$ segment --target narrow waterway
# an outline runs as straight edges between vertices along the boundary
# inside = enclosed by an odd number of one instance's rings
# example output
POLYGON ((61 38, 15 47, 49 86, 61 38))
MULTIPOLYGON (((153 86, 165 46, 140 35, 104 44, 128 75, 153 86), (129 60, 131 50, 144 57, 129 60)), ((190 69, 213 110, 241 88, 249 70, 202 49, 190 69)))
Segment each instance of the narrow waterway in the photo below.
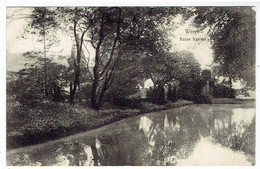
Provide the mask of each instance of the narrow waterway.
POLYGON ((158 112, 146 114, 131 118, 125 119, 115 123, 90 131, 47 143, 18 149, 7 152, 7 165, 27 165, 33 166, 37 165, 48 166, 79 166, 110 165, 114 166, 121 165, 136 165, 140 166, 145 165, 221 165, 227 166, 254 165, 255 161, 255 109, 253 104, 245 104, 241 105, 235 104, 215 104, 210 105, 194 105, 158 112))

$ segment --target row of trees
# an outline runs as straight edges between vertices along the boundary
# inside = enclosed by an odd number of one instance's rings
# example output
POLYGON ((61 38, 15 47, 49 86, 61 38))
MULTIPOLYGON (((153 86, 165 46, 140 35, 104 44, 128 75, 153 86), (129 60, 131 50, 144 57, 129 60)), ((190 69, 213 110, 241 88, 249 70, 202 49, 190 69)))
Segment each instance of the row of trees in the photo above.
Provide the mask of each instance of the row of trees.
MULTIPOLYGON (((163 24, 166 20, 166 16, 170 14, 174 15, 178 12, 169 8, 167 10, 160 8, 98 8, 77 7, 73 8, 36 8, 32 11, 31 20, 28 31, 38 35, 43 42, 43 50, 42 50, 44 61, 42 67, 44 69, 42 81, 43 85, 38 86, 43 87, 46 97, 49 97, 50 79, 51 74, 47 74, 51 65, 47 63, 48 53, 48 45, 53 44, 53 38, 46 38, 51 36, 54 30, 61 30, 71 36, 75 44, 76 52, 69 60, 71 73, 73 74, 73 77, 64 80, 70 85, 69 101, 74 104, 76 91, 80 89, 82 80, 91 83, 91 90, 90 95, 92 108, 99 109, 103 102, 104 97, 110 88, 117 88, 117 86, 112 86, 113 82, 116 81, 121 83, 130 84, 131 81, 136 81, 143 78, 142 76, 143 72, 142 68, 142 60, 147 57, 151 57, 165 51, 166 43, 163 36, 163 32, 158 30, 158 25, 163 24), (94 52, 94 56, 86 56, 84 54, 88 49, 89 45, 94 52), (131 77, 126 78, 124 71, 131 77), (93 58, 92 68, 90 61, 93 58), (85 69, 86 75, 81 71, 85 69), (127 68, 132 70, 122 70, 127 68)), ((111 93, 117 90, 110 90, 111 93)), ((66 76, 69 77, 68 71, 66 76)), ((29 52, 31 54, 37 52, 29 52)), ((37 55, 41 58, 42 56, 37 55)))
MULTIPOLYGON (((90 98, 91 107, 95 109, 99 109, 104 101, 108 98, 133 94, 138 90, 137 85, 143 83, 145 79, 152 79, 155 91, 163 86, 168 85, 170 86, 176 83, 184 87, 196 86, 201 77, 200 72, 200 66, 191 53, 185 52, 170 52, 171 45, 167 35, 168 29, 162 26, 171 22, 171 18, 178 14, 182 14, 184 17, 189 18, 195 16, 194 23, 197 27, 203 29, 210 27, 209 33, 213 40, 213 48, 215 52, 214 58, 216 63, 219 63, 217 73, 234 80, 243 80, 250 87, 254 87, 253 79, 245 75, 248 70, 254 76, 254 49, 255 42, 249 38, 254 38, 254 11, 250 8, 188 8, 171 7, 167 8, 133 8, 113 7, 109 8, 97 7, 56 7, 52 8, 34 8, 30 17, 30 22, 26 32, 37 34, 43 46, 41 51, 34 51, 25 53, 24 56, 29 57, 35 61, 28 67, 18 72, 18 79, 11 84, 10 92, 21 93, 31 95, 35 98, 39 98, 44 97, 58 101, 66 99, 62 97, 68 95, 68 99, 72 105, 75 101, 77 95, 82 95, 86 98, 90 98), (75 46, 68 60, 68 66, 60 64, 52 59, 52 52, 49 50, 53 44, 58 43, 55 33, 60 30, 66 35, 70 36, 75 46), (39 93, 41 97, 36 96, 39 93), (243 66, 244 61, 247 63, 243 66), (233 45, 232 49, 229 45, 233 45)), ((29 96, 24 97, 19 97, 23 100, 29 96)), ((32 101, 38 100, 36 99, 29 99, 32 101)), ((64 60, 65 57, 59 57, 64 60)))

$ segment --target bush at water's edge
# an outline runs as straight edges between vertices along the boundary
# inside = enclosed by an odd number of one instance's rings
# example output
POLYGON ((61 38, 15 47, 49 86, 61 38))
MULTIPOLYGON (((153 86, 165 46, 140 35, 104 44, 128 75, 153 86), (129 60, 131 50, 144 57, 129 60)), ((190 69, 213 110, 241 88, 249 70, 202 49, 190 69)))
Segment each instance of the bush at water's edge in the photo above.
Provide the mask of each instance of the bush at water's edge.
POLYGON ((212 97, 211 96, 203 94, 201 94, 197 95, 187 96, 186 99, 193 102, 195 104, 210 104, 213 102, 211 101, 212 97))

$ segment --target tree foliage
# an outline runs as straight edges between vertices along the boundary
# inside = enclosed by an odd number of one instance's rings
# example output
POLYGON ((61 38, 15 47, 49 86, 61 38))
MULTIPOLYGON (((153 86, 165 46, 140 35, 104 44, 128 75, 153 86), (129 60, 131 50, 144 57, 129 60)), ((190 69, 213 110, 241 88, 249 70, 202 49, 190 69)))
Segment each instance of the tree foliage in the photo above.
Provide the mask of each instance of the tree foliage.
POLYGON ((39 52, 32 51, 24 53, 24 57, 28 57, 31 58, 31 61, 25 64, 26 67, 17 72, 17 77, 8 83, 8 94, 14 95, 19 102, 25 105, 34 106, 41 101, 50 99, 54 101, 59 101, 63 100, 66 93, 65 89, 67 85, 68 81, 68 77, 67 70, 66 66, 59 64, 55 62, 51 59, 42 57, 43 53, 39 52), (45 67, 45 63, 49 64, 48 65, 47 73, 48 75, 48 79, 46 82, 44 78, 46 73, 44 71, 45 67), (48 98, 45 94, 46 90, 49 94, 48 98), (48 88, 45 87, 47 83, 48 88))
POLYGON ((117 7, 105 8, 100 7, 98 8, 89 8, 85 7, 79 8, 67 8, 59 8, 60 19, 64 21, 72 29, 77 50, 77 58, 75 62, 75 77, 74 86, 72 90, 73 94, 79 85, 80 67, 80 63, 82 59, 82 46, 90 44, 94 50, 94 67, 89 71, 92 81, 92 91, 91 97, 92 107, 98 110, 103 101, 103 98, 113 83, 119 63, 122 57, 126 53, 132 53, 135 57, 140 57, 149 53, 154 55, 156 51, 158 55, 158 44, 165 48, 167 45, 164 46, 159 43, 162 38, 160 31, 156 28, 167 19, 164 18, 170 14, 177 14, 179 11, 166 8, 167 9, 157 8, 121 8, 117 7))
MULTIPOLYGON (((205 17, 198 9, 194 10, 181 8, 139 8, 117 7, 106 8, 102 7, 53 7, 51 8, 34 8, 31 16, 32 20, 31 24, 33 31, 39 35, 43 40, 45 45, 42 54, 37 55, 36 58, 42 57, 42 65, 44 77, 45 91, 49 91, 50 81, 56 81, 52 78, 55 77, 50 70, 54 67, 59 67, 59 65, 53 65, 52 60, 46 56, 48 51, 45 42, 48 38, 51 30, 58 29, 70 36, 73 43, 71 55, 68 59, 69 67, 64 67, 64 70, 57 69, 57 74, 64 74, 65 78, 58 78, 60 82, 66 79, 62 88, 69 88, 69 102, 74 103, 77 97, 90 99, 91 107, 98 110, 104 102, 112 98, 133 95, 137 93, 146 79, 151 79, 154 84, 154 95, 160 95, 157 100, 164 100, 169 97, 172 101, 177 99, 164 92, 168 85, 170 93, 178 95, 176 86, 179 85, 179 90, 182 95, 194 94, 200 92, 195 90, 200 82, 200 65, 195 59, 192 53, 183 51, 179 52, 170 52, 171 47, 168 33, 172 28, 167 27, 173 17, 178 14, 183 14, 185 10, 190 10, 195 17, 205 17)), ((200 22, 206 24, 200 28, 209 27, 214 23, 209 22, 206 17, 206 20, 200 22)), ((214 38, 217 31, 211 34, 214 38)), ((198 26, 200 21, 195 21, 198 26)), ((219 32, 223 31, 219 27, 219 32)))
POLYGON ((248 87, 255 88, 255 52, 256 48, 255 29, 255 10, 251 7, 199 7, 194 9, 191 16, 195 16, 194 21, 195 26, 201 29, 209 28, 209 34, 211 38, 212 42, 212 48, 214 51, 214 62, 219 65, 215 68, 215 72, 219 75, 226 77, 228 77, 233 80, 240 80, 248 87))
POLYGON ((30 33, 33 34, 37 34, 39 38, 38 37, 38 42, 42 42, 43 46, 42 50, 44 61, 44 72, 43 70, 44 76, 43 75, 44 82, 44 90, 47 97, 49 96, 48 89, 48 77, 47 70, 49 65, 47 65, 48 55, 48 51, 53 44, 58 41, 57 40, 55 34, 55 28, 57 27, 57 23, 55 17, 54 12, 45 7, 35 7, 32 12, 32 13, 30 17, 31 19, 26 30, 25 31, 30 33))

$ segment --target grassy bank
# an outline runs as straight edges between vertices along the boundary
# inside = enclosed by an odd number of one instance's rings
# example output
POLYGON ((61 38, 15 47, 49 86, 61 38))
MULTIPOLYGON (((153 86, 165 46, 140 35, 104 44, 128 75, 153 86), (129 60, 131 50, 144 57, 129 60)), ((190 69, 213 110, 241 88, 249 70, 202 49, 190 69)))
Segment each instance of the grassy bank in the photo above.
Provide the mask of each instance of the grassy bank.
POLYGON ((241 104, 244 102, 242 100, 233 98, 213 98, 211 100, 213 105, 214 104, 241 104))
POLYGON ((174 108, 192 104, 192 102, 183 100, 178 101, 173 103, 168 103, 164 105, 157 105, 150 103, 146 102, 142 103, 141 108, 137 109, 119 109, 121 108, 107 110, 109 109, 97 111, 88 108, 83 106, 76 105, 72 106, 66 103, 54 103, 48 102, 39 104, 33 108, 27 108, 23 106, 12 103, 7 103, 7 148, 9 149, 16 148, 29 145, 37 144, 63 137, 77 133, 100 127, 125 118, 135 116, 140 114, 174 108))
POLYGON ((249 107, 255 107, 255 99, 243 99, 227 98, 212 98, 211 100, 212 104, 243 104, 249 107))

